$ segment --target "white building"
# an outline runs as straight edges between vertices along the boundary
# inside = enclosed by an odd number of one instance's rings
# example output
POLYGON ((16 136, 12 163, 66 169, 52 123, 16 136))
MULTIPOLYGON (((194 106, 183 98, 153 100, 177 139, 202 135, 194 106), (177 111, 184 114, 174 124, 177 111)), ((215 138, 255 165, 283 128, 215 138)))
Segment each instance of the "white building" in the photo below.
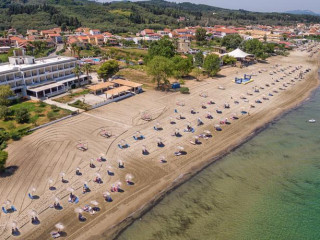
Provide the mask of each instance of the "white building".
POLYGON ((89 80, 87 75, 80 75, 78 79, 73 72, 76 65, 76 58, 70 57, 63 57, 59 56, 35 59, 33 56, 27 56, 22 53, 9 58, 9 63, 0 64, 0 85, 9 85, 17 97, 27 97, 42 98, 51 97, 65 92, 69 89, 78 86, 88 84, 89 80))

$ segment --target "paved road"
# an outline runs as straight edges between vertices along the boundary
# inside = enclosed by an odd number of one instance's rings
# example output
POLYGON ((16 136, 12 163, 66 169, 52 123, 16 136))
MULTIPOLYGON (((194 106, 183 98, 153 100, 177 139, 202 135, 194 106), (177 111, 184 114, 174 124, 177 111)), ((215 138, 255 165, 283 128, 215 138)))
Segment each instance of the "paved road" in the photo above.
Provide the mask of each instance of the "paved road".
POLYGON ((55 51, 50 54, 49 53, 49 57, 57 56, 56 52, 62 50, 63 48, 63 44, 58 44, 55 51))
POLYGON ((51 105, 55 105, 61 108, 66 109, 72 111, 76 111, 83 112, 84 110, 76 108, 76 107, 69 106, 68 104, 61 103, 54 101, 50 99, 46 99, 45 101, 44 99, 44 102, 51 105))

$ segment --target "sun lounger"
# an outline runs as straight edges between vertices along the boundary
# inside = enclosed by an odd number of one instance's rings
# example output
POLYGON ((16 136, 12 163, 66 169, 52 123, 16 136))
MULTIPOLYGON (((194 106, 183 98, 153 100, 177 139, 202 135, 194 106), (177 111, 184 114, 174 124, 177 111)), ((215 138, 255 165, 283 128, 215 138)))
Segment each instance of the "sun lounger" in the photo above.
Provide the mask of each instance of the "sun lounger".
POLYGON ((59 232, 52 232, 51 234, 52 238, 54 238, 55 239, 60 237, 60 236, 59 232))
POLYGON ((17 211, 17 210, 12 204, 11 209, 13 211, 17 211))
POLYGON ((33 196, 29 193, 28 192, 28 197, 31 199, 33 199, 33 196))
POLYGON ((6 215, 8 213, 6 209, 3 207, 2 206, 2 210, 6 215))

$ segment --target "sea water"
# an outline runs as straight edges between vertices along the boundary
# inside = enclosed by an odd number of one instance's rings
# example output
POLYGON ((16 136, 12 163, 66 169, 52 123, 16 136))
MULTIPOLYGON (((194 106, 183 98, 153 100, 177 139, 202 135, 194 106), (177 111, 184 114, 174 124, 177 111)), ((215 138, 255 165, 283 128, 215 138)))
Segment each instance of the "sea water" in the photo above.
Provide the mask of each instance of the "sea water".
POLYGON ((310 100, 272 124, 265 130, 222 159, 213 164, 169 194, 149 212, 140 219, 136 221, 119 236, 117 240, 171 240, 226 239, 255 240, 259 239, 282 240, 320 240, 320 90, 318 89, 310 100), (319 120, 315 123, 307 123, 310 118, 319 120))

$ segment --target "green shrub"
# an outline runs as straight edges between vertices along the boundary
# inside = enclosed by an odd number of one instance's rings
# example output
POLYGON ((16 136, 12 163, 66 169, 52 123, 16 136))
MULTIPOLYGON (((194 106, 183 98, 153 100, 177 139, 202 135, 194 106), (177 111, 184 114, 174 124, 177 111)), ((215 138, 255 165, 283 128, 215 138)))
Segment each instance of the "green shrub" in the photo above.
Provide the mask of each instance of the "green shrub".
POLYGON ((56 115, 55 112, 51 111, 47 113, 47 118, 51 121, 56 119, 56 115))
POLYGON ((59 111, 59 108, 55 105, 51 105, 51 109, 55 112, 59 111))
POLYGON ((28 122, 30 118, 30 114, 26 108, 21 108, 16 110, 15 111, 15 118, 18 123, 26 123, 28 122))
POLYGON ((4 151, 0 151, 0 171, 3 171, 5 168, 6 161, 8 157, 8 153, 4 151))
POLYGON ((15 141, 17 141, 21 139, 22 135, 19 131, 14 130, 10 132, 10 136, 12 140, 13 139, 15 141))
POLYGON ((180 89, 180 93, 185 94, 189 94, 190 92, 189 93, 189 88, 187 87, 183 87, 181 88, 180 89))
POLYGON ((13 122, 9 122, 8 125, 8 129, 11 130, 16 128, 16 127, 13 122))
POLYGON ((39 107, 44 108, 42 107, 46 107, 46 103, 45 103, 41 101, 39 103, 39 107))
POLYGON ((6 121, 11 117, 9 116, 12 116, 13 111, 9 108, 6 106, 0 106, 0 119, 2 119, 6 121))
POLYGON ((180 78, 179 82, 182 86, 183 85, 185 84, 185 80, 181 79, 180 78))

